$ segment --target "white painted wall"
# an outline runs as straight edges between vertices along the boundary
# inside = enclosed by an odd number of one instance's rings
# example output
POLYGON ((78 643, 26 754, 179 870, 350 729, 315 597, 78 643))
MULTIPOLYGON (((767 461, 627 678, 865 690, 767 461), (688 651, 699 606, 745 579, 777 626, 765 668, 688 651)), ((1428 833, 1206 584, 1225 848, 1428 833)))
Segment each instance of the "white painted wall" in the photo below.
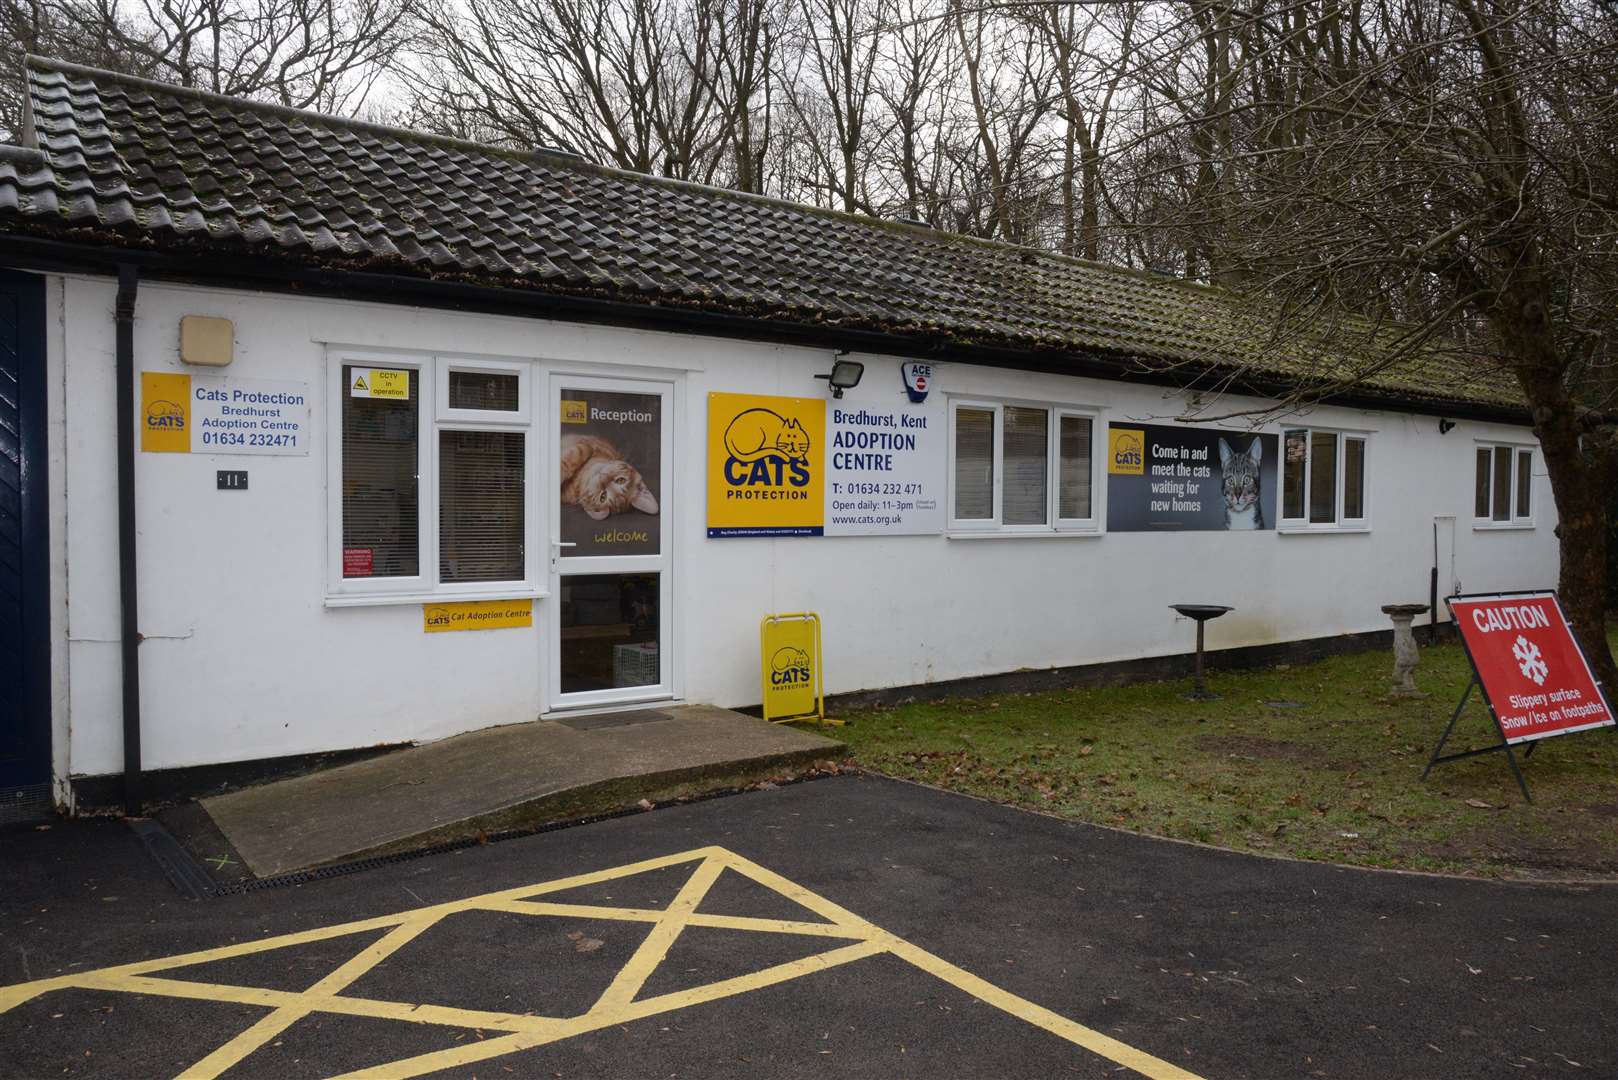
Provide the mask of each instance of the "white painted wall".
MULTIPOLYGON (((205 313, 236 322, 235 377, 307 380, 314 394, 312 451, 308 457, 137 454, 144 761, 155 769, 426 739, 541 714, 549 647, 543 598, 531 629, 424 635, 420 603, 351 609, 326 606, 327 344, 532 359, 538 363, 674 379, 680 495, 674 500, 677 685, 687 700, 739 706, 759 701, 757 621, 767 611, 814 609, 825 618, 828 692, 903 685, 998 672, 1185 652, 1194 628, 1166 608, 1173 601, 1229 603, 1238 611, 1209 625, 1211 649, 1386 628, 1381 603, 1426 601, 1435 515, 1454 515, 1454 573, 1467 591, 1555 584, 1557 561, 1551 491, 1536 459, 1536 529, 1477 531, 1471 524, 1475 439, 1532 440, 1527 430, 1468 422, 1442 437, 1435 417, 1321 408, 1307 422, 1373 431, 1368 450, 1370 531, 1356 534, 1200 533, 961 539, 943 537, 706 539, 702 476, 708 391, 822 395, 829 351, 519 319, 148 283, 141 286, 135 333, 137 370, 177 370, 180 316, 205 313), (217 468, 248 468, 248 492, 216 492, 217 468)), ((65 585, 55 629, 57 765, 63 777, 121 770, 112 281, 68 276, 51 286, 53 566, 65 585)), ((1180 397, 1156 388, 943 363, 933 392, 1099 406, 1098 427, 1112 420, 1164 420, 1184 408, 1180 397)), ((896 358, 865 356, 868 383, 897 389, 896 358)), ((541 506, 540 537, 549 538, 548 507, 541 506)))

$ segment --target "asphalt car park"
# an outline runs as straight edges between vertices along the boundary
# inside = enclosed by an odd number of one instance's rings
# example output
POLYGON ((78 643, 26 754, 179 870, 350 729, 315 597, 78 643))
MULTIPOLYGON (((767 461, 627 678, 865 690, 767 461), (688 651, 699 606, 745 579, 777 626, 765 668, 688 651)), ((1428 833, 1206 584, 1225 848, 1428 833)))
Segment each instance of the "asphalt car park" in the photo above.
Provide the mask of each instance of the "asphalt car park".
POLYGON ((1618 959, 1607 931, 1618 914, 1618 889, 1599 885, 1518 885, 1364 871, 1246 856, 1097 829, 878 778, 847 775, 397 862, 351 874, 197 901, 182 900, 122 823, 75 823, 0 837, 0 1075, 79 1076, 988 1077, 1460 1077, 1618 1074, 1618 959))

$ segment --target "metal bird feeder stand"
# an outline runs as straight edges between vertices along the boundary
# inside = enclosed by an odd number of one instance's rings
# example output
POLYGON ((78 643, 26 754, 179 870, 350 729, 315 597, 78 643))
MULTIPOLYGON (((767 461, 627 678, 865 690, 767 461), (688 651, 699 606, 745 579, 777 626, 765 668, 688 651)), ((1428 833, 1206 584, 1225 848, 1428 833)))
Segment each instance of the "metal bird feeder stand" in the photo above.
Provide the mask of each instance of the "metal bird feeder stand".
POLYGON ((1202 701, 1218 700, 1219 695, 1207 691, 1204 675, 1204 658, 1205 624, 1208 620, 1219 617, 1235 609, 1228 606, 1196 604, 1175 604, 1170 607, 1179 614, 1195 621, 1197 628, 1194 687, 1192 693, 1186 696, 1189 700, 1202 701))

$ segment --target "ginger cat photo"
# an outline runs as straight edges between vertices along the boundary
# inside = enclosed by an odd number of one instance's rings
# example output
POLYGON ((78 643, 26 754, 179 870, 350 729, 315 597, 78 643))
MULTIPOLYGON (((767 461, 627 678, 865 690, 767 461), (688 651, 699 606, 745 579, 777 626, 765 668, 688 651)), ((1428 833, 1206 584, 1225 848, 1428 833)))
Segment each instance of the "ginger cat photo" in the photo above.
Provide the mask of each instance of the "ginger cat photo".
POLYGON ((659 512, 658 501, 636 468, 628 463, 613 445, 605 439, 591 435, 563 435, 560 441, 561 500, 563 504, 579 506, 591 519, 598 520, 633 509, 653 516, 659 512))

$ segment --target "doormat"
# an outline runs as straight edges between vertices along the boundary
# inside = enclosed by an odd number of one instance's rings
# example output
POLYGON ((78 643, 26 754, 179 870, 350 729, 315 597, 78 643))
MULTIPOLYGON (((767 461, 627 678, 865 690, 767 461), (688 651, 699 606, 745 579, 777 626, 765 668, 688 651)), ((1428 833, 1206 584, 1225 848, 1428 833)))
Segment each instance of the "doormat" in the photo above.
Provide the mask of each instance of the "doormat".
POLYGON ((576 730, 583 731, 633 726, 652 722, 673 719, 669 713, 656 710, 627 710, 619 712, 564 718, 557 718, 555 722, 576 730))

